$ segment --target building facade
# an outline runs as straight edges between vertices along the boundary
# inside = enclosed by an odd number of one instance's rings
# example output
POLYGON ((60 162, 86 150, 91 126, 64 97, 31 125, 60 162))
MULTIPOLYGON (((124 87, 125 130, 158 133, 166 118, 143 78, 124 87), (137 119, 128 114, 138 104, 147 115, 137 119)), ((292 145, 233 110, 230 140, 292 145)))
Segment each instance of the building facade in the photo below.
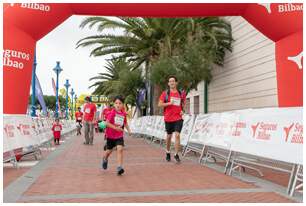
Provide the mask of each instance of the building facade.
MULTIPOLYGON (((213 79, 208 86, 208 112, 219 112, 242 109, 251 108, 274 107, 278 106, 277 87, 275 53, 275 43, 266 37, 240 16, 223 17, 230 22, 232 26, 232 34, 234 39, 232 52, 227 52, 225 58, 224 67, 215 66, 212 72, 213 79)), ((187 113, 194 114, 204 113, 205 102, 204 97, 204 91, 205 85, 202 81, 198 86, 198 90, 192 90, 187 97, 187 113)))

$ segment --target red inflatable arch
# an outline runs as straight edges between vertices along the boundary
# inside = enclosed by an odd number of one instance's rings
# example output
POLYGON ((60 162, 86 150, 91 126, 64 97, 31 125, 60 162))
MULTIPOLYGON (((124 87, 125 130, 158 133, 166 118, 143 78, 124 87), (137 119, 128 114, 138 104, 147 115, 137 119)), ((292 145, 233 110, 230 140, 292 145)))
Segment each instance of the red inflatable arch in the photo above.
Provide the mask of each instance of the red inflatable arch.
POLYGON ((4 4, 4 47, 3 60, 4 66, 3 70, 4 94, 4 114, 25 114, 27 109, 28 99, 30 88, 35 43, 72 15, 134 16, 151 17, 189 17, 212 16, 241 16, 265 35, 276 43, 276 63, 278 95, 278 102, 280 107, 295 106, 302 106, 302 31, 303 27, 302 22, 302 4, 289 4, 285 3, 275 4, 238 4, 234 3, 228 4, 209 4, 205 3, 197 4, 181 4, 177 3, 173 4, 131 4, 126 3, 122 4, 102 4, 82 3, 50 4, 30 3, 16 4, 13 3, 9 4, 4 4))

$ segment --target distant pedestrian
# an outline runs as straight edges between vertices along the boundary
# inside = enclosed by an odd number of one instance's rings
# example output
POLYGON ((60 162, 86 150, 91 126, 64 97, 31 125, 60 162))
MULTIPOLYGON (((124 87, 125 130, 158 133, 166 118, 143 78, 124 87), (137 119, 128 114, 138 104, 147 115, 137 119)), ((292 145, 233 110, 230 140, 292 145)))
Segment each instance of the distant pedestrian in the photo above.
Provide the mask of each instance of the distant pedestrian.
POLYGON ((62 126, 59 122, 59 121, 58 117, 56 120, 55 118, 55 121, 52 127, 53 135, 54 139, 54 143, 58 145, 61 143, 59 143, 61 136, 62 126))
POLYGON ((85 103, 86 102, 83 109, 84 111, 84 121, 83 119, 85 130, 85 140, 84 144, 88 145, 88 144, 92 145, 93 144, 94 132, 94 124, 96 121, 96 109, 97 111, 96 105, 91 102, 91 99, 88 95, 85 99, 85 103))
POLYGON ((175 152, 174 157, 177 163, 181 161, 178 154, 180 150, 180 133, 182 129, 183 125, 183 114, 184 108, 186 101, 186 97, 185 92, 177 89, 178 81, 176 77, 172 75, 167 78, 168 82, 168 89, 165 91, 163 91, 160 97, 158 106, 164 108, 164 113, 165 129, 167 133, 166 140, 166 160, 171 161, 170 149, 171 143, 172 134, 175 133, 175 152))
POLYGON ((123 165, 123 155, 124 137, 123 139, 124 133, 124 128, 126 128, 130 136, 131 132, 127 122, 127 115, 124 111, 124 101, 123 97, 117 95, 114 99, 114 108, 108 115, 106 119, 106 126, 107 124, 106 132, 106 136, 107 140, 106 145, 106 150, 104 153, 102 163, 102 168, 106 170, 108 166, 108 159, 112 152, 112 149, 116 147, 117 151, 117 175, 122 175, 124 172, 123 165))
POLYGON ((82 126, 83 116, 84 115, 82 111, 81 112, 81 107, 78 107, 78 111, 75 113, 75 117, 77 125, 76 124, 77 130, 77 135, 81 135, 81 130, 82 126))

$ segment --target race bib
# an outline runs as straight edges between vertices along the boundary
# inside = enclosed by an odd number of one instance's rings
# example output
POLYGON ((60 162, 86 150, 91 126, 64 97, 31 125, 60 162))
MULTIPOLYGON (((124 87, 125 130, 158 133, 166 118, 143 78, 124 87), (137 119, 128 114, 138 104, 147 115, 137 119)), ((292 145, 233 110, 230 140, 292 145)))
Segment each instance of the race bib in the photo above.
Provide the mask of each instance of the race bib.
POLYGON ((115 125, 123 126, 124 124, 124 116, 118 115, 116 115, 114 121, 115 125))
POLYGON ((58 126, 57 125, 54 129, 54 131, 61 131, 60 127, 58 126))
POLYGON ((181 106, 181 99, 176 97, 171 97, 171 102, 173 102, 173 105, 177 106, 181 106))
POLYGON ((89 114, 90 112, 90 108, 86 108, 85 111, 85 113, 89 114))
POLYGON ((80 117, 76 118, 79 120, 82 120, 82 118, 80 117))

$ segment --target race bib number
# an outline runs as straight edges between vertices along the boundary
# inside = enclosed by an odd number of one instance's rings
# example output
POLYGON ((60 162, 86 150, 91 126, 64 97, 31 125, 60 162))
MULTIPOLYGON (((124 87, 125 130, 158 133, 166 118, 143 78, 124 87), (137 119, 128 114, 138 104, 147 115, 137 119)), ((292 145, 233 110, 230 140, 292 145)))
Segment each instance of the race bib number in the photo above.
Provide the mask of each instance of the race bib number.
POLYGON ((177 106, 181 106, 181 99, 176 97, 171 97, 171 102, 173 102, 173 105, 177 106))
POLYGON ((57 125, 54 129, 54 131, 61 131, 60 127, 58 126, 57 125))
POLYGON ((85 113, 89 114, 90 112, 90 108, 86 108, 85 111, 85 113))
POLYGON ((80 117, 76 118, 79 120, 82 120, 82 118, 80 117))
POLYGON ((118 115, 116 115, 114 120, 116 121, 114 121, 115 125, 123 126, 124 124, 124 116, 118 115))

